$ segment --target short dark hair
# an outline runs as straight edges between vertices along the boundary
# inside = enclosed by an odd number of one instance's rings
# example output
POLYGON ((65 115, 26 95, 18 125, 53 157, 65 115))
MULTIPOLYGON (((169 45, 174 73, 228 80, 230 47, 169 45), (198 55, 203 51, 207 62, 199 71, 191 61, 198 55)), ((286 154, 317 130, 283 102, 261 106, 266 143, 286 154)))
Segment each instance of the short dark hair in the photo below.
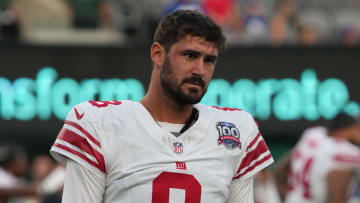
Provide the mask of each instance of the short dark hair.
POLYGON ((180 10, 169 14, 162 19, 159 23, 155 31, 154 38, 154 42, 159 42, 168 52, 172 45, 181 39, 186 35, 190 35, 203 38, 207 41, 214 43, 217 48, 218 48, 219 52, 223 52, 225 49, 225 38, 222 32, 220 27, 212 20, 208 17, 203 15, 196 11, 188 10, 180 10))
POLYGON ((343 128, 349 127, 359 122, 355 116, 351 116, 344 113, 340 113, 334 117, 330 122, 329 127, 328 127, 330 132, 336 131, 337 130, 343 128))

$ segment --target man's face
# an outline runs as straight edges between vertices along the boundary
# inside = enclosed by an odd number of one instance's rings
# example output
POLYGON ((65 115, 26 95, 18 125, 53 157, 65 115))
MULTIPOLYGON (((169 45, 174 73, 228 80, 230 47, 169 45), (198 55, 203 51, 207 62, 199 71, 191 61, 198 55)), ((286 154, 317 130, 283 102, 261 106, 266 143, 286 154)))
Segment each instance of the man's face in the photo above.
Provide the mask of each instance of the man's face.
POLYGON ((206 41, 200 37, 194 37, 190 35, 186 35, 184 38, 173 44, 168 52, 160 74, 161 85, 165 93, 176 102, 181 105, 188 104, 194 104, 200 102, 206 91, 214 70, 218 55, 218 50, 213 43, 206 41))

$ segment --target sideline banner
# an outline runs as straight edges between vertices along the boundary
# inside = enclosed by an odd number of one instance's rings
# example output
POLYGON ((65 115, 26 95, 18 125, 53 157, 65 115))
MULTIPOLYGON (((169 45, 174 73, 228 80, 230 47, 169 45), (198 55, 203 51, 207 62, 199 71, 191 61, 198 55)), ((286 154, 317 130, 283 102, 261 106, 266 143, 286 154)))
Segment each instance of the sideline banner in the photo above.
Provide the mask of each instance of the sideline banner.
MULTIPOLYGON (((273 49, 269 48, 233 49, 221 56, 213 77, 202 103, 223 107, 240 108, 251 113, 261 124, 263 134, 298 134, 303 128, 311 125, 324 123, 340 112, 344 112, 351 115, 360 113, 360 89, 360 58, 356 57, 357 48, 338 48, 291 48, 273 49)), ((24 132, 37 135, 57 133, 65 117, 72 106, 86 100, 115 100, 129 99, 138 101, 145 95, 151 72, 151 64, 147 51, 141 49, 94 47, 39 47, 17 46, 15 47, 0 48, 1 65, 0 76, 0 126, 2 130, 1 134, 8 133, 20 134, 24 132)))

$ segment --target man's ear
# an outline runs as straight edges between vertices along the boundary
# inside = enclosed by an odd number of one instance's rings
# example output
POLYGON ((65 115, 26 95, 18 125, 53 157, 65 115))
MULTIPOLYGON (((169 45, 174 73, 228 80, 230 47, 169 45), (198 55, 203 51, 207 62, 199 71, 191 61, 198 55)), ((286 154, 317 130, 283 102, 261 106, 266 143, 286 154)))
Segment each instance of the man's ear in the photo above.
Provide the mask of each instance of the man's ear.
POLYGON ((159 43, 158 42, 154 42, 151 47, 151 57, 152 61, 155 66, 155 68, 158 67, 162 67, 165 61, 166 57, 166 51, 164 47, 159 43))

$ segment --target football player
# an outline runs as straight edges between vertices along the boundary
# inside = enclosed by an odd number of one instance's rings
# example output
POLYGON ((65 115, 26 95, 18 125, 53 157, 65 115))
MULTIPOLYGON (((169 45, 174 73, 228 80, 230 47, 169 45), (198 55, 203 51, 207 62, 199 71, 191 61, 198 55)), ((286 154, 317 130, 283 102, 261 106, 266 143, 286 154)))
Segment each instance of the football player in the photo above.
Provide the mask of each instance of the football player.
POLYGON ((360 169, 360 151, 359 146, 360 142, 360 125, 354 117, 341 113, 331 121, 329 128, 321 127, 313 127, 305 131, 297 144, 290 154, 278 164, 276 175, 280 188, 279 190, 285 198, 285 203, 346 203, 351 195, 354 178, 356 178, 356 171, 360 169), (286 187, 285 181, 288 177, 289 183, 286 187), (288 185, 288 191, 284 190, 288 185), (288 171, 288 176, 286 179, 286 175, 288 171))
POLYGON ((66 177, 62 202, 106 203, 110 202, 147 203, 215 203, 234 202, 253 203, 253 175, 272 163, 273 159, 264 140, 261 135, 256 124, 250 114, 237 109, 214 107, 198 104, 206 91, 218 59, 219 53, 224 50, 225 39, 219 27, 210 19, 195 11, 184 10, 172 13, 162 19, 157 27, 150 53, 153 65, 150 85, 147 94, 140 102, 130 101, 91 101, 82 103, 74 107, 68 115, 64 125, 51 149, 51 154, 60 162, 66 165, 66 177))

